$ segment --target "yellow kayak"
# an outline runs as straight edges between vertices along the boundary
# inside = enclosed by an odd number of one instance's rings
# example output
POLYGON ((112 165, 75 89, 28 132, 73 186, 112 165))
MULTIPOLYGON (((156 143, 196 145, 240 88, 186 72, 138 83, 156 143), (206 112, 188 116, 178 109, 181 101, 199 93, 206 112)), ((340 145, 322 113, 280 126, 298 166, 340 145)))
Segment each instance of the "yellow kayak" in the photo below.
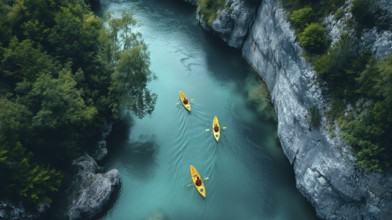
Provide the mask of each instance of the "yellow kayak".
POLYGON ((185 109, 188 109, 186 110, 191 111, 191 107, 189 99, 187 98, 182 90, 180 90, 180 96, 181 102, 185 109))
POLYGON ((212 122, 212 127, 213 135, 217 143, 219 141, 220 135, 220 130, 221 130, 217 116, 214 116, 213 123, 212 122), (215 127, 217 127, 218 128, 216 132, 215 127))
POLYGON ((190 165, 190 172, 192 180, 192 182, 193 182, 196 189, 203 198, 206 198, 206 192, 204 184, 202 180, 202 178, 199 174, 195 167, 192 165, 190 165), (197 186, 196 184, 197 176, 201 181, 202 182, 200 186, 197 186))

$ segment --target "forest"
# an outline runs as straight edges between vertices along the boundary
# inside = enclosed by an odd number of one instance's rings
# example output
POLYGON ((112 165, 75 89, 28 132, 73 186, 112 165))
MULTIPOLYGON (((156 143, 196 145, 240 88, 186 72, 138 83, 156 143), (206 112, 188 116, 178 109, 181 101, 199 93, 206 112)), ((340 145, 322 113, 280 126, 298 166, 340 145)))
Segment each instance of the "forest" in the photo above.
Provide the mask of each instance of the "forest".
POLYGON ((128 115, 142 117, 152 113, 157 96, 145 87, 154 78, 149 68, 149 52, 140 34, 133 32, 135 21, 128 13, 116 19, 107 14, 101 18, 92 12, 91 6, 96 6, 96 1, 62 0, 0 0, 0 188, 0 197, 13 201, 22 201, 32 208, 51 203, 55 194, 62 189, 65 176, 69 171, 72 160, 85 153, 93 152, 100 137, 105 123, 121 120, 128 115))

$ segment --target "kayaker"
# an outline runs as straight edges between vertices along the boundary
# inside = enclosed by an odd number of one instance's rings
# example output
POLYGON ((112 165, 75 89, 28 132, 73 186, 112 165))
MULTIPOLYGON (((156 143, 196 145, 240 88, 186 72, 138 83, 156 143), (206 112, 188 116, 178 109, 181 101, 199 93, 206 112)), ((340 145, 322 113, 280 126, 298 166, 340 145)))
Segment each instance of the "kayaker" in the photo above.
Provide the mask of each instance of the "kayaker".
POLYGON ((202 184, 202 183, 201 179, 197 176, 197 178, 195 182, 195 183, 197 186, 201 186, 202 184))
POLYGON ((188 104, 188 101, 185 97, 183 101, 183 102, 185 105, 188 104))
POLYGON ((216 125, 215 124, 214 130, 215 132, 219 132, 219 127, 216 125))

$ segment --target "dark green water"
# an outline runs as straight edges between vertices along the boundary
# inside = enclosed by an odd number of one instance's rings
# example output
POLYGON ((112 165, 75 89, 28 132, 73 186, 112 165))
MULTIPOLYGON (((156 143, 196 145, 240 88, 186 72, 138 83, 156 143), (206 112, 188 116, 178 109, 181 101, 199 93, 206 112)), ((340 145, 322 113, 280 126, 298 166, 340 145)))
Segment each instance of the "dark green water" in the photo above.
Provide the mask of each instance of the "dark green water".
POLYGON ((106 167, 119 169, 122 185, 118 200, 102 219, 145 219, 152 211, 161 210, 171 219, 251 220, 266 219, 316 219, 314 210, 300 194, 295 187, 295 181, 292 168, 283 154, 276 136, 276 124, 270 120, 263 119, 262 114, 248 100, 248 93, 258 83, 246 83, 253 78, 258 78, 249 69, 238 51, 229 48, 199 27, 195 20, 194 10, 179 1, 161 0, 136 0, 107 3, 103 9, 118 15, 123 11, 131 11, 140 24, 137 29, 142 33, 151 53, 151 69, 159 79, 150 84, 149 88, 159 95, 155 110, 151 117, 134 121, 128 141, 111 147, 116 149, 109 157, 106 167), (194 165, 203 177, 210 177, 205 181, 207 198, 203 199, 193 187, 186 187, 191 181, 189 170, 190 163, 194 165), (214 142, 210 129, 214 114, 218 116, 221 124, 228 129, 222 130, 220 143, 214 142), (180 88, 191 98, 192 113, 188 113, 178 102, 180 88))

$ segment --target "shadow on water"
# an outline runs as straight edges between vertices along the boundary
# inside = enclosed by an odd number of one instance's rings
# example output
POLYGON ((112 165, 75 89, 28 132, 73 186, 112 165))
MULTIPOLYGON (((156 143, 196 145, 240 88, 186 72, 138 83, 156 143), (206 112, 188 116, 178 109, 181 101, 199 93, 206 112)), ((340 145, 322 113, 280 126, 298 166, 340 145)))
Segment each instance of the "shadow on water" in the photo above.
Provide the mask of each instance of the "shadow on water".
MULTIPOLYGON (((105 160, 105 167, 121 167, 120 176, 132 176, 141 179, 146 179, 150 177, 156 167, 156 156, 158 153, 159 147, 156 143, 154 136, 146 135, 139 136, 137 142, 131 142, 129 139, 129 135, 132 129, 133 123, 133 119, 127 118, 126 120, 118 121, 114 124, 111 134, 108 139, 108 144, 109 152, 108 156, 105 160), (115 166, 111 165, 115 164, 115 166)), ((112 195, 108 204, 97 216, 102 220, 119 201, 123 188, 122 183, 118 190, 112 195)), ((148 219, 152 219, 155 217, 165 215, 159 210, 152 212, 148 219)))
POLYGON ((112 132, 108 140, 109 155, 105 161, 105 164, 110 164, 115 163, 124 168, 125 172, 130 175, 134 175, 141 178, 148 178, 156 166, 156 156, 159 150, 159 146, 156 142, 154 136, 147 135, 139 136, 137 142, 131 142, 129 139, 129 134, 131 131, 133 123, 132 119, 128 118, 128 119, 116 122, 113 127, 112 132))
POLYGON ((116 158, 116 162, 120 164, 125 170, 129 175, 133 175, 140 178, 148 178, 152 173, 156 166, 155 158, 157 153, 158 145, 152 140, 145 142, 140 142, 132 143, 128 142, 123 144, 113 157, 116 158))

